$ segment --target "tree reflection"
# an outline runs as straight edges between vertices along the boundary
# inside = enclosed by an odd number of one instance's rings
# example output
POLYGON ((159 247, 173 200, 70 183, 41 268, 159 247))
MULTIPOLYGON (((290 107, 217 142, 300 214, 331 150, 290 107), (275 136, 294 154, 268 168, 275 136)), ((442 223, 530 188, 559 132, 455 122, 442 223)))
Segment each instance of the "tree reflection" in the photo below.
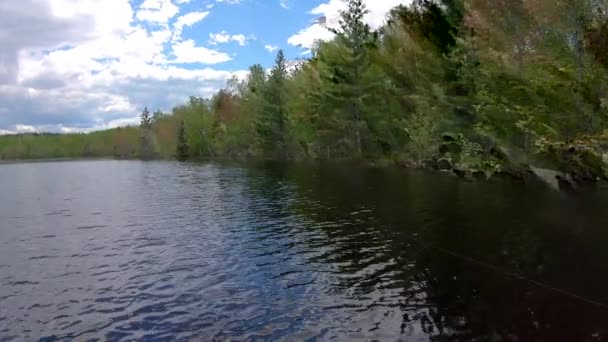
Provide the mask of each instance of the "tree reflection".
POLYGON ((323 166, 268 165, 251 171, 251 188, 270 202, 307 220, 302 229, 307 231, 298 242, 315 253, 306 259, 320 272, 330 269, 332 283, 325 290, 353 304, 348 308, 362 314, 378 308, 398 309, 402 314, 399 334, 423 334, 433 341, 462 340, 594 340, 606 338, 608 323, 608 309, 584 301, 564 292, 599 300, 607 300, 602 289, 608 288, 608 270, 601 260, 606 260, 602 242, 606 242, 606 235, 580 234, 592 230, 593 225, 605 220, 599 211, 591 212, 582 224, 575 216, 563 215, 572 202, 561 195, 506 182, 466 182, 448 175, 409 171, 323 166))

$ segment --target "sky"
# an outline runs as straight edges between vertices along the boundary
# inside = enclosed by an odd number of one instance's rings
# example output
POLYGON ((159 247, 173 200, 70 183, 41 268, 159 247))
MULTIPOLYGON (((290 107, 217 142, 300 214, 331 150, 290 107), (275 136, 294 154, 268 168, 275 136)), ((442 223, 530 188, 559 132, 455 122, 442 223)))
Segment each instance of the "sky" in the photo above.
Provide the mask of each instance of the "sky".
MULTIPOLYGON (((288 59, 309 57, 310 48, 317 39, 328 40, 333 36, 324 26, 315 23, 323 16, 328 26, 337 28, 340 12, 347 7, 342 0, 10 0, 0 2, 0 134, 32 132, 84 132, 138 123, 138 114, 146 107, 153 111, 159 109, 168 112, 175 106, 183 103, 191 96, 208 97, 225 85, 226 80, 234 76, 241 78, 246 77, 249 66, 258 63, 267 68, 271 67, 278 49, 283 49, 288 59)), ((369 11, 365 19, 373 29, 382 25, 390 8, 410 0, 364 0, 369 11)))

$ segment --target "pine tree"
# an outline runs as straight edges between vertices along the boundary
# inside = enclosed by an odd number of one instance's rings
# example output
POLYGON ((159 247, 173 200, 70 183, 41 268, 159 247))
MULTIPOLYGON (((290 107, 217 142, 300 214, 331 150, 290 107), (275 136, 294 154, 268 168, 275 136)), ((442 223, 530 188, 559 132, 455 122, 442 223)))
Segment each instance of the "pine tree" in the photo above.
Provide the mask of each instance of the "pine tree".
POLYGON ((188 159, 189 155, 189 146, 188 146, 186 134, 184 122, 182 119, 178 130, 177 140, 176 153, 176 158, 180 161, 184 161, 188 159))
POLYGON ((140 116, 140 127, 143 128, 150 128, 152 122, 152 118, 150 113, 147 107, 145 107, 140 116))
POLYGON ((287 63, 283 51, 279 50, 275 61, 275 65, 271 71, 263 92, 263 99, 262 112, 256 123, 256 128, 263 149, 268 153, 280 151, 285 149, 286 120, 287 112, 287 101, 285 89, 285 85, 287 77, 287 63))
POLYGON ((336 34, 337 46, 325 45, 325 52, 321 48, 319 53, 321 80, 321 102, 332 103, 345 116, 337 120, 343 122, 346 129, 353 138, 357 156, 362 158, 363 146, 363 135, 362 131, 367 129, 367 124, 365 120, 363 99, 368 94, 372 93, 371 84, 366 83, 366 76, 371 66, 370 51, 376 45, 377 35, 364 21, 364 16, 368 12, 362 0, 349 0, 347 10, 341 13, 340 28, 331 30, 336 34))
POLYGON ((140 116, 141 148, 140 157, 147 159, 152 158, 153 154, 153 150, 152 125, 152 118, 149 110, 145 107, 140 116))
POLYGON ((359 61, 363 62, 363 58, 367 57, 368 48, 374 41, 374 36, 369 25, 364 22, 364 16, 369 12, 362 0, 348 0, 348 9, 341 12, 340 28, 339 30, 331 29, 334 34, 336 34, 338 41, 347 47, 352 50, 352 55, 359 61))

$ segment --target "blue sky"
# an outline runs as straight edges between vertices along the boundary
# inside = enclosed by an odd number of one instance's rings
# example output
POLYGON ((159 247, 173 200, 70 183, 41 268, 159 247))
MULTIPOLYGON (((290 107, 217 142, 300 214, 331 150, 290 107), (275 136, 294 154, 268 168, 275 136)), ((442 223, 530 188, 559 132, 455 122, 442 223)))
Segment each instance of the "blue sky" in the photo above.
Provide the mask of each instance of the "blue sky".
MULTIPOLYGON (((257 62, 267 66, 273 63, 275 53, 271 53, 263 47, 270 45, 282 48, 288 57, 294 58, 298 56, 302 49, 290 45, 286 42, 290 36, 309 25, 312 19, 318 16, 306 13, 321 4, 323 0, 290 1, 288 9, 283 8, 278 1, 271 1, 249 0, 237 5, 232 5, 223 3, 217 4, 210 11, 209 16, 204 19, 204 23, 189 28, 184 31, 184 36, 193 38, 206 37, 213 33, 224 31, 230 34, 242 34, 248 37, 254 36, 256 40, 249 40, 245 47, 241 47, 235 41, 223 46, 223 50, 232 55, 236 55, 235 59, 226 63, 227 68, 243 69, 257 62)), ((185 10, 196 10, 200 5, 192 3, 185 5, 185 10)))
MULTIPOLYGON (((268 51, 265 46, 271 46, 283 49, 288 58, 302 57, 301 53, 307 50, 287 43, 288 38, 310 24, 319 15, 309 14, 311 10, 322 4, 324 0, 291 0, 287 1, 273 0, 243 0, 235 4, 208 0, 204 1, 192 1, 181 6, 180 13, 190 13, 198 11, 209 11, 208 15, 200 22, 184 29, 182 35, 184 39, 192 39, 210 47, 214 47, 210 42, 210 35, 224 32, 229 35, 244 35, 248 41, 242 47, 236 40, 214 46, 234 58, 221 64, 223 68, 235 70, 245 69, 258 62, 266 67, 272 66, 276 51, 268 51)), ((133 1, 136 8, 142 4, 144 0, 133 1)), ((177 16, 168 21, 171 25, 176 22, 177 16)), ((151 29, 156 25, 148 25, 151 29)), ((168 45, 166 52, 170 53, 168 45)))
MULTIPOLYGON (((273 64, 277 49, 283 49, 288 59, 307 57, 307 53, 316 39, 327 40, 333 36, 324 26, 312 23, 323 15, 328 26, 337 28, 340 12, 347 4, 342 0, 20 0, 16 1, 0 1, 0 48, 0 134, 42 131, 70 132, 95 130, 137 123, 137 116, 145 106, 166 111, 184 102, 191 95, 207 97, 220 89, 231 77, 246 78, 248 67, 258 62, 267 68, 273 64)), ((409 0, 364 0, 370 12, 364 19, 374 28, 381 26, 390 8, 409 0)))

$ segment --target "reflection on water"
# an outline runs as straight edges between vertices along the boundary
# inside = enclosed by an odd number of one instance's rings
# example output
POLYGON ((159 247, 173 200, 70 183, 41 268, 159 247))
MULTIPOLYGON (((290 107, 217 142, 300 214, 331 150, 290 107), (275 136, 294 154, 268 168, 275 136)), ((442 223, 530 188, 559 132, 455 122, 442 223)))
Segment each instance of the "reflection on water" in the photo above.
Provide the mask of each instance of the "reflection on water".
POLYGON ((608 217, 605 213, 608 192, 601 190, 573 196, 507 182, 465 182, 448 175, 398 170, 359 169, 325 166, 181 164, 168 162, 100 161, 0 165, 0 340, 102 340, 277 339, 300 340, 308 338, 350 340, 356 339, 441 341, 448 340, 592 341, 608 339, 608 217))

